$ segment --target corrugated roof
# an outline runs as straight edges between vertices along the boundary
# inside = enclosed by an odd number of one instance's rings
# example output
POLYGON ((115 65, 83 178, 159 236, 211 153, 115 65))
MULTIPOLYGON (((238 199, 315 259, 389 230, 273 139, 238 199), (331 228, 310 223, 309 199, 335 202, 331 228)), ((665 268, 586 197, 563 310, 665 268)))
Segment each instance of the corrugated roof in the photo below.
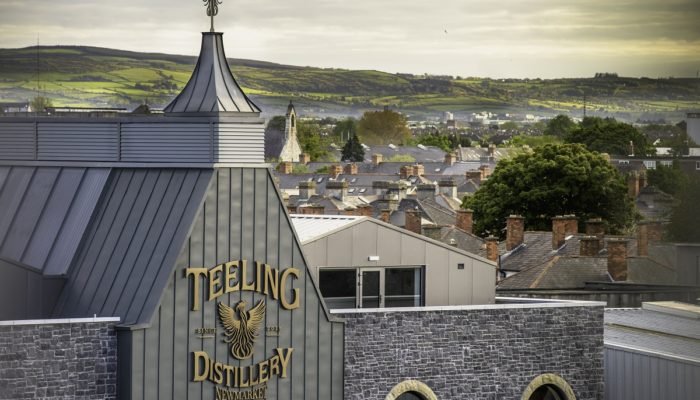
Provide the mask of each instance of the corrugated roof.
POLYGON ((36 268, 47 275, 59 275, 67 272, 109 176, 109 168, 24 167, 6 167, 0 167, 0 256, 36 268))
POLYGON ((661 312, 639 309, 606 309, 604 318, 605 324, 604 339, 606 344, 637 348, 649 352, 680 357, 700 362, 700 320, 696 318, 688 318, 661 312))
POLYGON ((367 217, 353 216, 316 215, 307 215, 297 214, 290 216, 291 220, 299 238, 302 243, 312 240, 334 231, 345 227, 367 217))
POLYGON ((125 325, 148 323, 158 303, 211 180, 213 170, 185 169, 115 169, 89 229, 69 275, 69 280, 54 311, 54 317, 118 316, 125 325))
POLYGON ((189 81, 180 94, 163 110, 167 113, 200 113, 223 112, 252 112, 259 113, 260 109, 247 97, 233 76, 226 60, 223 44, 223 33, 207 32, 203 34, 201 50, 197 64, 189 81))

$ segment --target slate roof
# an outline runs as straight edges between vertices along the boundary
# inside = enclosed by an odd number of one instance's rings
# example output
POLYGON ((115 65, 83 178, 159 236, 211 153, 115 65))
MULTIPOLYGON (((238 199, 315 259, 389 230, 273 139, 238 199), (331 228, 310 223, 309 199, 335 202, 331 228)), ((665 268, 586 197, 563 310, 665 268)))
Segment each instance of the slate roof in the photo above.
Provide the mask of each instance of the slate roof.
POLYGON ((433 162, 436 163, 442 163, 444 160, 445 153, 442 149, 432 146, 424 146, 420 147, 410 146, 397 146, 391 147, 387 145, 377 145, 375 146, 371 146, 365 150, 365 157, 371 160, 372 154, 381 154, 385 160, 390 158, 395 155, 399 154, 404 155, 409 155, 414 158, 416 162, 425 163, 433 162))
POLYGON ((607 270, 607 257, 567 257, 556 256, 540 264, 532 266, 500 281, 497 289, 571 289, 584 288, 587 282, 612 282, 607 270))
MULTIPOLYGON (((460 161, 481 162, 488 162, 489 157, 489 149, 478 147, 460 147, 458 150, 458 158, 460 161)), ((510 157, 522 150, 515 148, 507 148, 497 147, 494 152, 493 161, 497 161, 501 159, 510 157)))
MULTIPOLYGON (((700 312, 695 317, 675 315, 668 312, 653 311, 645 308, 658 303, 644 303, 642 309, 606 309, 604 317, 604 341, 606 345, 616 345, 635 348, 644 351, 664 355, 669 355, 683 358, 700 364, 700 312)), ((697 306, 683 305, 684 309, 688 307, 700 310, 697 306)))
POLYGON ((447 244, 452 245, 468 252, 473 253, 485 258, 486 256, 486 248, 484 239, 472 234, 466 232, 453 226, 445 226, 440 228, 440 236, 435 239, 447 244))
POLYGON ((423 218, 436 225, 454 225, 456 218, 456 212, 441 206, 434 200, 430 199, 424 200, 419 200, 416 198, 405 198, 400 201, 398 208, 398 212, 404 212, 408 210, 420 210, 423 218))

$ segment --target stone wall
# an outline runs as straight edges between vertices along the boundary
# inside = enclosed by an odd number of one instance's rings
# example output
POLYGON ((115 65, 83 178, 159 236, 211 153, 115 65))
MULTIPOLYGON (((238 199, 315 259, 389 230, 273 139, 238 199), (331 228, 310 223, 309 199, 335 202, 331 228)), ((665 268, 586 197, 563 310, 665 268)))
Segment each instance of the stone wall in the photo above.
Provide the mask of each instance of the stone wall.
POLYGON ((383 400, 394 386, 406 380, 417 380, 427 385, 440 400, 463 399, 497 400, 520 399, 529 384, 540 375, 550 373, 559 375, 571 386, 578 400, 597 400, 603 398, 604 388, 603 349, 603 306, 587 304, 578 306, 506 305, 455 308, 451 310, 341 313, 337 316, 346 319, 345 362, 345 400, 383 400))
POLYGON ((6 322, 0 322, 0 399, 116 399, 117 363, 117 339, 114 327, 115 322, 61 323, 50 321, 50 324, 21 325, 12 325, 6 322))

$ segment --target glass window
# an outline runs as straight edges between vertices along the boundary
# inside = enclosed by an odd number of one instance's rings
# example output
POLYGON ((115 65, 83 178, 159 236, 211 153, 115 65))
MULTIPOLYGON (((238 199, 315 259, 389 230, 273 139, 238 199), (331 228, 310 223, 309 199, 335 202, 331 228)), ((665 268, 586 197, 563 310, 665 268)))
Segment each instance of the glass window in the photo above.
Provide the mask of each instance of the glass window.
POLYGON ((421 276, 422 268, 387 268, 385 271, 385 307, 416 307, 421 306, 421 294, 423 285, 421 276))
POLYGON ((696 170, 700 170, 700 161, 696 161, 696 170))
POLYGON ((352 309, 356 308, 357 271, 354 269, 323 269, 319 271, 319 284, 321 292, 329 308, 334 309, 352 309))
POLYGON ((654 160, 645 160, 643 163, 646 168, 649 169, 656 169, 656 161, 654 160))

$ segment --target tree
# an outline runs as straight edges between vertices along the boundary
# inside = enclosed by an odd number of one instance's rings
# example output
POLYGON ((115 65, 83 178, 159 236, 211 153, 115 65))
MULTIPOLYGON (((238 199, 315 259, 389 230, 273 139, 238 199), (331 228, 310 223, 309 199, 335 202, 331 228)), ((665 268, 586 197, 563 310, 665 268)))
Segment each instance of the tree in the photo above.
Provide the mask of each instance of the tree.
POLYGON ((688 179, 677 195, 677 202, 672 211, 670 224, 668 228, 669 239, 679 242, 687 242, 700 243, 700 213, 697 212, 697 202, 700 197, 700 177, 695 176, 688 179))
POLYGON ((318 161, 329 157, 329 152, 322 142, 320 134, 320 128, 317 123, 297 120, 297 135, 302 151, 310 156, 312 160, 318 161))
POLYGON ((344 161, 360 162, 364 161, 365 152, 363 147, 356 135, 353 135, 346 143, 343 148, 341 158, 344 161))
POLYGON ((499 162, 494 172, 474 195, 465 199, 463 206, 474 210, 475 230, 482 235, 486 233, 502 236, 505 219, 512 214, 519 214, 525 218, 528 229, 547 230, 551 229, 551 218, 558 215, 574 214, 582 220, 597 217, 605 219, 609 232, 618 233, 630 227, 637 217, 634 206, 628 195, 625 181, 615 168, 599 153, 589 151, 579 143, 578 144, 546 145, 499 162))
POLYGON ((672 166, 659 165, 656 169, 647 170, 647 175, 649 184, 668 194, 673 195, 679 193, 686 184, 687 176, 681 171, 677 161, 674 161, 672 166))
POLYGON ((357 134, 357 127, 358 123, 356 119, 352 118, 347 118, 337 122, 333 130, 333 134, 342 138, 350 138, 357 134))
POLYGON ((402 115, 388 109, 381 111, 371 111, 365 112, 358 124, 358 134, 362 142, 374 144, 402 144, 411 138, 411 133, 407 126, 406 118, 402 115))
POLYGON ((44 112, 48 107, 52 107, 54 105, 53 104, 50 98, 43 96, 38 96, 34 97, 30 102, 31 109, 35 112, 44 112))
POLYGON ((579 143, 583 144, 591 151, 603 152, 618 155, 651 155, 655 153, 646 136, 641 133, 633 126, 629 124, 619 122, 612 118, 586 117, 578 127, 565 136, 566 143, 579 143))
POLYGON ((557 115, 547 123, 543 134, 557 137, 562 138, 570 134, 577 126, 575 122, 569 117, 565 115, 557 115))

